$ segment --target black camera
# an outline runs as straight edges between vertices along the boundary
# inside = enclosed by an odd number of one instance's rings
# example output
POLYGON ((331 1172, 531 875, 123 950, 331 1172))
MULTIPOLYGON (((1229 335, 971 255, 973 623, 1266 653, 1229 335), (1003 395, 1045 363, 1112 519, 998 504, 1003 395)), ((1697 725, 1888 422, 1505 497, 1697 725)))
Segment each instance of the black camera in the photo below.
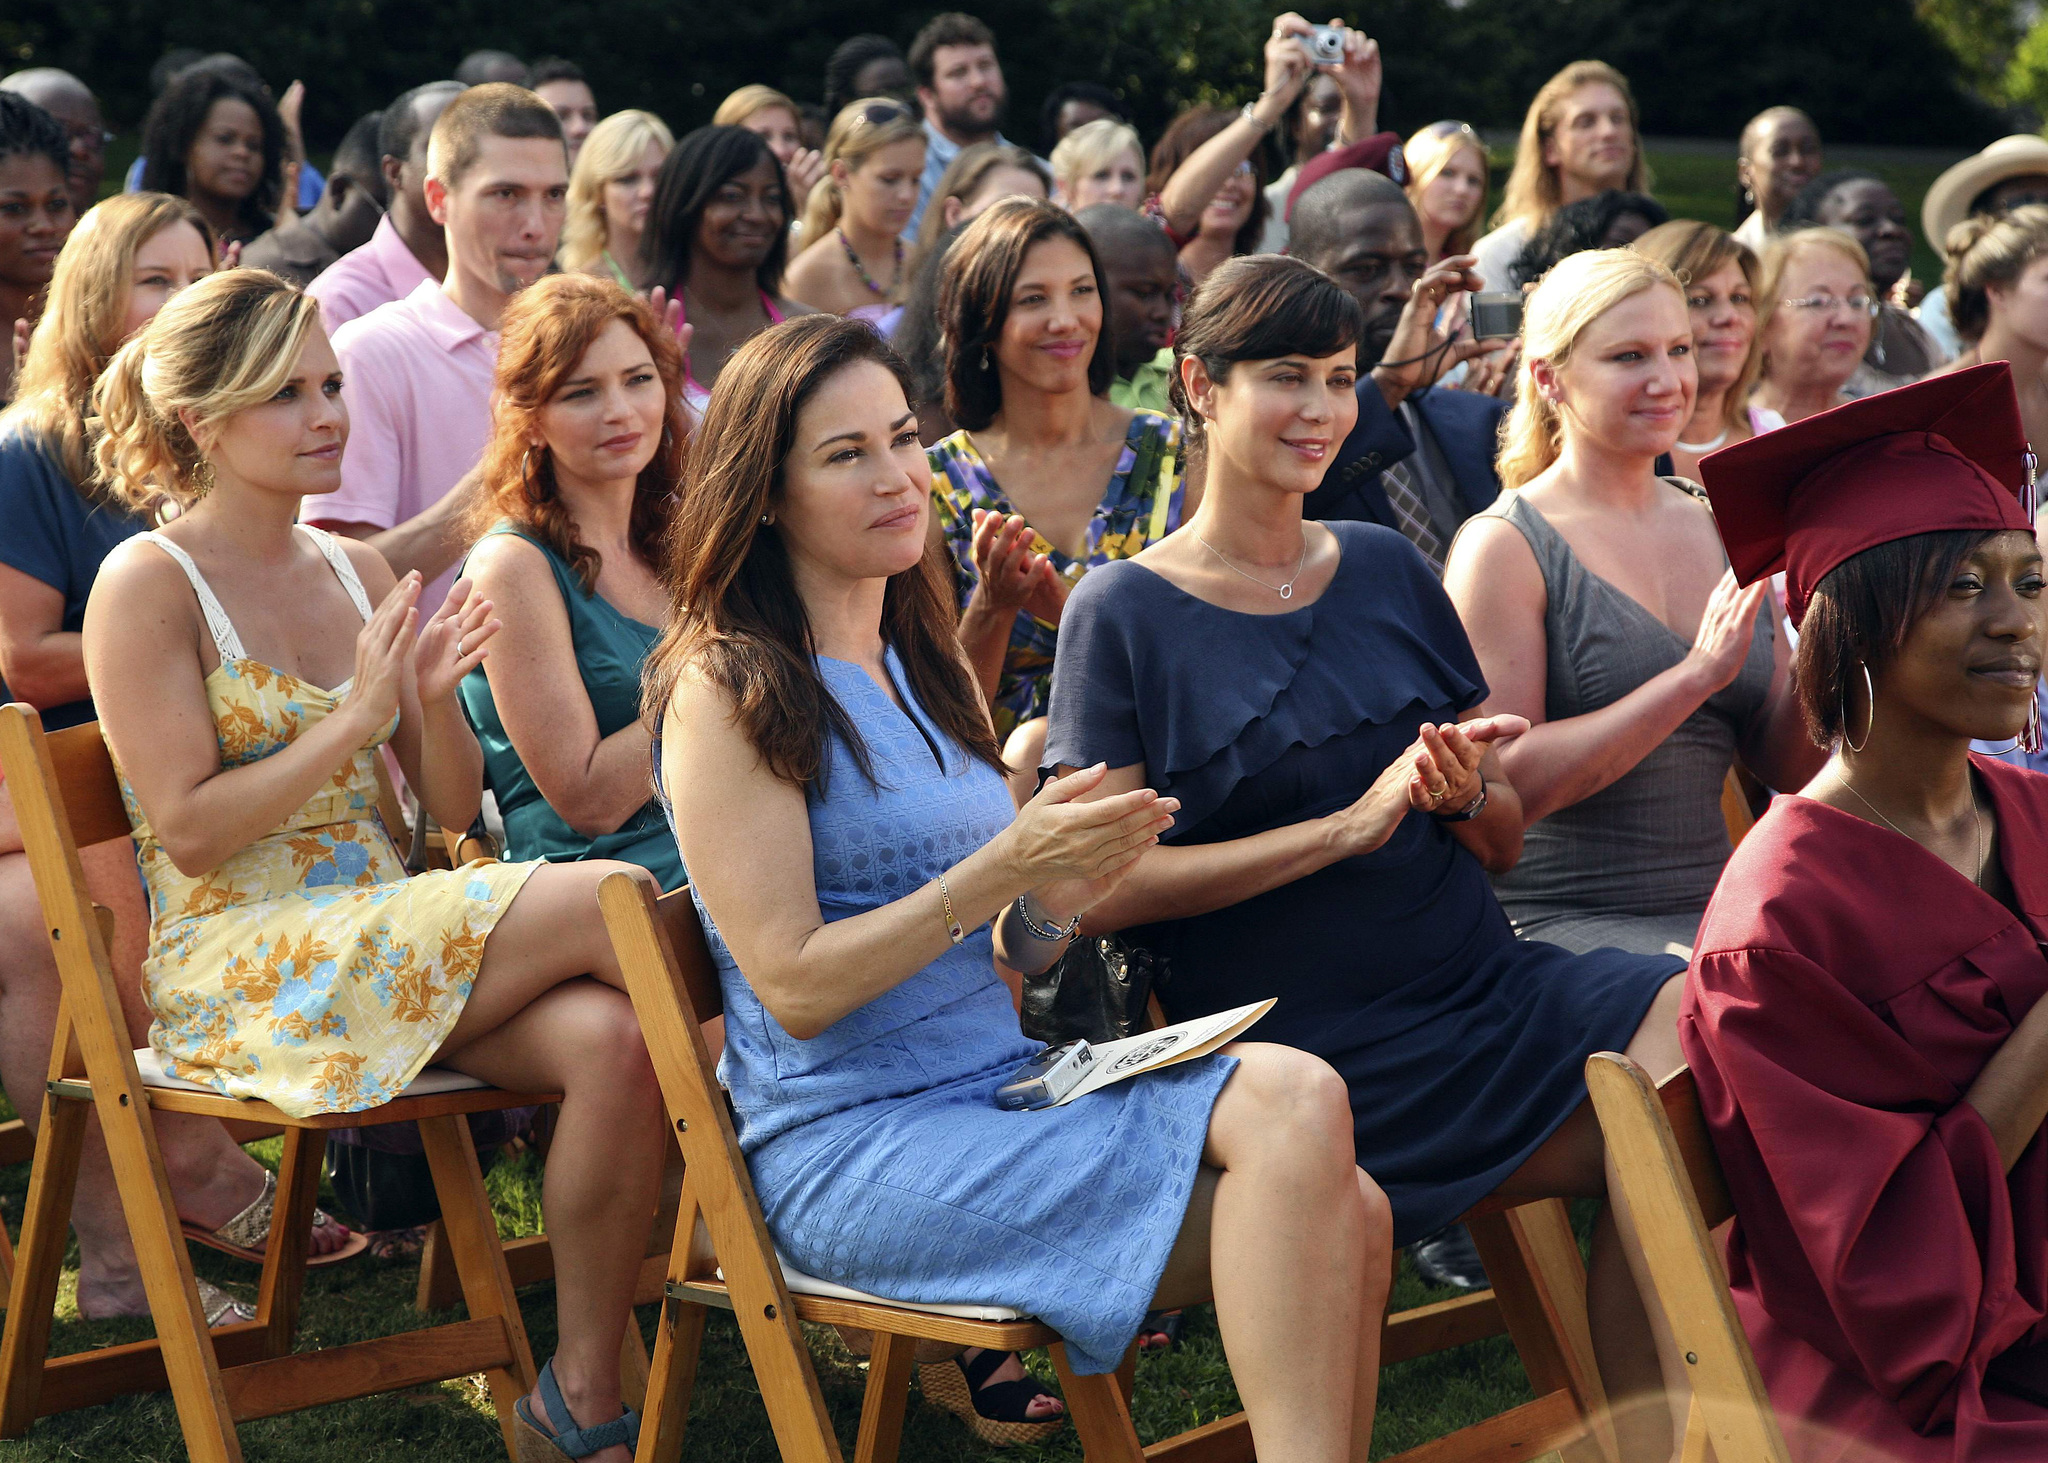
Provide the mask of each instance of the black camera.
POLYGON ((1509 339, 1520 334, 1522 325, 1523 295, 1518 291, 1477 292, 1470 297, 1469 315, 1475 339, 1509 339))

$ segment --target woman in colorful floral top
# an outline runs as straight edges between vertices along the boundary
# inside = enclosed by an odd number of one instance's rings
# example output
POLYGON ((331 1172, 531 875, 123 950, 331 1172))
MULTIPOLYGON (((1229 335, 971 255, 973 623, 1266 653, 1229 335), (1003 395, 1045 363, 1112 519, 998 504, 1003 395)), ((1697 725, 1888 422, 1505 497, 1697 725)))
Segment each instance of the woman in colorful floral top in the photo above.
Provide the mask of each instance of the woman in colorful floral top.
POLYGON ((1104 324, 1104 278, 1087 235, 1066 212, 1042 200, 1016 198, 996 204, 973 222, 947 255, 938 305, 946 347, 946 407, 962 428, 930 447, 935 536, 950 555, 962 615, 960 637, 991 707, 1020 798, 1034 786, 1058 626, 1067 593, 1090 567, 1130 556, 1178 527, 1186 511, 1179 426, 1168 416, 1117 407, 1105 398, 1115 355, 1104 324))

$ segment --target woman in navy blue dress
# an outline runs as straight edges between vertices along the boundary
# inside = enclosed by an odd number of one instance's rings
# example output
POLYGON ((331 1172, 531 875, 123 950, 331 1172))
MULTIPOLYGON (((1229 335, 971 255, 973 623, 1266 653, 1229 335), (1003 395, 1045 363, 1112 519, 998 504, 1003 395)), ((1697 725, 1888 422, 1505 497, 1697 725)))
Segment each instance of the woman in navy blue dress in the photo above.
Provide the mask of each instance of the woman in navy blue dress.
MULTIPOLYGON (((1262 1458, 1363 1463, 1369 1450, 1389 1256, 1386 1201, 1353 1163, 1344 1084, 1326 1064, 1281 1046, 1246 1042, 1041 1112, 1004 1112, 992 1094, 1031 1054, 993 960, 1027 971, 1049 967, 1086 911, 1119 883, 1178 806, 1144 789, 1084 802, 1106 771, 1094 766, 1050 785, 1019 810, 1010 802, 993 727, 958 643, 939 552, 925 553, 930 484, 902 364, 864 323, 817 315, 763 331, 728 362, 712 394, 671 540, 672 626, 648 662, 648 718, 661 726, 661 775, 726 997, 724 1076, 769 1229, 788 1259, 810 1273, 904 1301, 990 1301, 1033 1313, 1061 1332, 1079 1373, 1113 1370, 1155 1299, 1186 1300, 1211 1278, 1225 1347, 1262 1458)), ((963 1360, 970 1424, 987 1437, 1056 1419, 1058 1404, 986 1352, 963 1360)))
MULTIPOLYGON (((1097 796, 1148 786, 1180 802, 1175 826, 1088 918, 1089 929, 1126 929, 1172 967, 1159 996, 1172 1019, 1277 996, 1259 1034, 1324 1056, 1349 1082, 1357 1159, 1390 1196, 1398 1244, 1432 1233, 1484 1196, 1594 1195, 1604 1192, 1603 1151, 1582 1083, 1586 1055, 1625 1048, 1659 1075, 1680 1065, 1674 1022, 1682 960, 1605 951, 1583 956, 1515 938, 1485 875, 1513 865, 1522 843, 1519 805, 1488 744, 1527 729, 1518 716, 1467 721, 1487 692, 1457 615, 1425 561, 1401 534, 1369 523, 1304 524, 1300 508, 1352 427, 1357 409, 1359 308, 1345 291, 1301 261, 1263 256, 1226 262, 1194 297, 1176 346, 1185 416, 1207 456, 1204 501, 1183 531, 1084 580, 1065 611, 1052 696, 1047 763, 1112 767, 1097 796)), ((1602 1214, 1588 1283, 1595 1345, 1611 1398, 1646 1402, 1618 1421, 1627 1459, 1668 1457, 1655 1348, 1612 1219, 1602 1214)))

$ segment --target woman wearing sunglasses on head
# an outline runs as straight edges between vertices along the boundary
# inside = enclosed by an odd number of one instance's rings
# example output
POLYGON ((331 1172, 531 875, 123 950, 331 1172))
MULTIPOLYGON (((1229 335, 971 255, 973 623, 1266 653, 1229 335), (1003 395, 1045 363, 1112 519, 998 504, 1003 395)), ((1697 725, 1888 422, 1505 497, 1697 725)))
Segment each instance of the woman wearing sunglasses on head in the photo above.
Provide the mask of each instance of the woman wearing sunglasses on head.
POLYGON ((890 98, 868 98, 849 104, 833 122, 824 151, 825 173, 803 204, 801 238, 804 248, 788 270, 787 287, 793 297, 822 311, 874 320, 899 306, 909 282, 902 231, 915 211, 926 149, 923 126, 909 107, 890 98))

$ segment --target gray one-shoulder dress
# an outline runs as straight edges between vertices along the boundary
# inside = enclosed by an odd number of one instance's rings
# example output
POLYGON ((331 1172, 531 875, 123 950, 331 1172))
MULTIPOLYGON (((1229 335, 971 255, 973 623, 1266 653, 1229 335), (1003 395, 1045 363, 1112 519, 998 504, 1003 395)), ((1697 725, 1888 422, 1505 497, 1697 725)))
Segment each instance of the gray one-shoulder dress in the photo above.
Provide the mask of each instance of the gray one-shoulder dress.
MULTIPOLYGON (((1776 616, 1767 609, 1758 614, 1749 654, 1739 674, 1624 776, 1584 801, 1552 813, 1528 828, 1521 859, 1493 885, 1518 934, 1582 952, 1609 946, 1641 953, 1663 953, 1671 944, 1690 948, 1709 898, 1732 850, 1720 805, 1723 784, 1744 733, 1765 710, 1772 682, 1776 616)), ((1546 583, 1546 720, 1555 721, 1599 711, 1681 662, 1692 646, 1635 599, 1587 569, 1543 514, 1516 493, 1505 493, 1484 513, 1510 522, 1528 541, 1546 583)))

